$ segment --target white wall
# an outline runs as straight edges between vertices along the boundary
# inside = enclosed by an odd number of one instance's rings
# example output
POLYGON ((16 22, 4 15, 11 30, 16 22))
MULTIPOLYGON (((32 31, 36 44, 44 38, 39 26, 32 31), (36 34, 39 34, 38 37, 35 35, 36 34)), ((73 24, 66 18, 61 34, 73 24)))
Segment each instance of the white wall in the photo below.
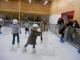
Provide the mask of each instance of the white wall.
POLYGON ((49 29, 51 32, 56 34, 58 32, 57 25, 56 25, 58 20, 61 16, 61 14, 55 14, 57 15, 53 15, 49 16, 49 29))
POLYGON ((57 24, 58 18, 62 17, 61 16, 61 14, 55 14, 57 15, 53 15, 49 16, 49 23, 52 24, 57 24))

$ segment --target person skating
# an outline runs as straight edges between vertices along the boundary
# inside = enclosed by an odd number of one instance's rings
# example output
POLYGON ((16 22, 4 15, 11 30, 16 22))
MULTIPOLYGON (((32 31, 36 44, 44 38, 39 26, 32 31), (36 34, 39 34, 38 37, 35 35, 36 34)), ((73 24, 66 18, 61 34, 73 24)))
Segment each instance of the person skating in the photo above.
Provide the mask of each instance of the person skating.
POLYGON ((32 53, 35 53, 36 52, 35 48, 36 44, 37 33, 37 29, 38 25, 37 24, 33 24, 32 29, 31 27, 31 32, 28 38, 28 40, 26 44, 24 46, 23 52, 27 52, 27 49, 26 49, 29 44, 33 45, 33 49, 32 53))
POLYGON ((2 33, 1 29, 2 29, 3 20, 4 19, 0 18, 0 35, 2 33))
POLYGON ((12 48, 14 48, 15 42, 15 37, 17 37, 17 47, 19 47, 19 41, 20 43, 19 39, 20 41, 19 37, 19 33, 21 33, 20 28, 20 26, 18 24, 18 20, 17 19, 13 19, 13 24, 11 25, 12 29, 13 40, 12 41, 12 48))
POLYGON ((28 31, 29 33, 29 23, 27 21, 24 25, 25 29, 25 33, 26 35, 28 31))
POLYGON ((44 18, 43 17, 40 24, 41 34, 41 44, 43 42, 43 38, 42 35, 45 30, 47 30, 47 20, 44 18))
POLYGON ((61 34, 60 40, 63 44, 64 42, 64 32, 67 27, 67 24, 64 24, 64 25, 59 32, 60 36, 61 34))

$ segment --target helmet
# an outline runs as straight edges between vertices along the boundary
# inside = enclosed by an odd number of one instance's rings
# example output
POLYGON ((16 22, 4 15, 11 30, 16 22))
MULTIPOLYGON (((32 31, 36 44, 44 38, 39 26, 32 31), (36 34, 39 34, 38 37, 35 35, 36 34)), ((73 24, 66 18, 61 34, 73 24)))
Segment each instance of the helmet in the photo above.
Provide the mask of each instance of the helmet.
POLYGON ((18 22, 18 20, 17 19, 13 19, 13 24, 17 24, 18 22))
POLYGON ((32 28, 33 27, 38 27, 38 24, 33 24, 32 28))
POLYGON ((0 21, 3 21, 2 17, 1 19, 0 17, 0 21))

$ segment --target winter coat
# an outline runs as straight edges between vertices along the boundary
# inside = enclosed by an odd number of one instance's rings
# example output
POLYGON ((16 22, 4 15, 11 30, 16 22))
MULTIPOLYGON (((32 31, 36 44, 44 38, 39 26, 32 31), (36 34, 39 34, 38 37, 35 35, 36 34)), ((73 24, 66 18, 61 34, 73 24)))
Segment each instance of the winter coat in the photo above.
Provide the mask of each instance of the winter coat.
POLYGON ((31 32, 28 38, 27 44, 28 43, 33 45, 34 44, 36 44, 37 34, 37 32, 38 34, 37 29, 31 29, 31 32))
POLYGON ((15 34, 20 32, 20 26, 17 24, 13 24, 11 25, 12 29, 12 33, 15 34))
POLYGON ((64 34, 64 30, 67 28, 64 26, 60 29, 59 34, 64 34))

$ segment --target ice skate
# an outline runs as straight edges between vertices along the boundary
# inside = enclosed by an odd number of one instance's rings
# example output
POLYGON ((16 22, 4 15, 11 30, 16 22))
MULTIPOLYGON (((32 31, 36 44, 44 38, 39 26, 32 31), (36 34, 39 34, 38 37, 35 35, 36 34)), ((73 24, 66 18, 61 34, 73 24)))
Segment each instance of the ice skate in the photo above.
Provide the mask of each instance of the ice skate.
POLYGON ((25 53, 27 52, 27 49, 24 47, 22 52, 25 53))
POLYGON ((35 54, 36 52, 35 48, 34 50, 33 48, 32 54, 35 54))

